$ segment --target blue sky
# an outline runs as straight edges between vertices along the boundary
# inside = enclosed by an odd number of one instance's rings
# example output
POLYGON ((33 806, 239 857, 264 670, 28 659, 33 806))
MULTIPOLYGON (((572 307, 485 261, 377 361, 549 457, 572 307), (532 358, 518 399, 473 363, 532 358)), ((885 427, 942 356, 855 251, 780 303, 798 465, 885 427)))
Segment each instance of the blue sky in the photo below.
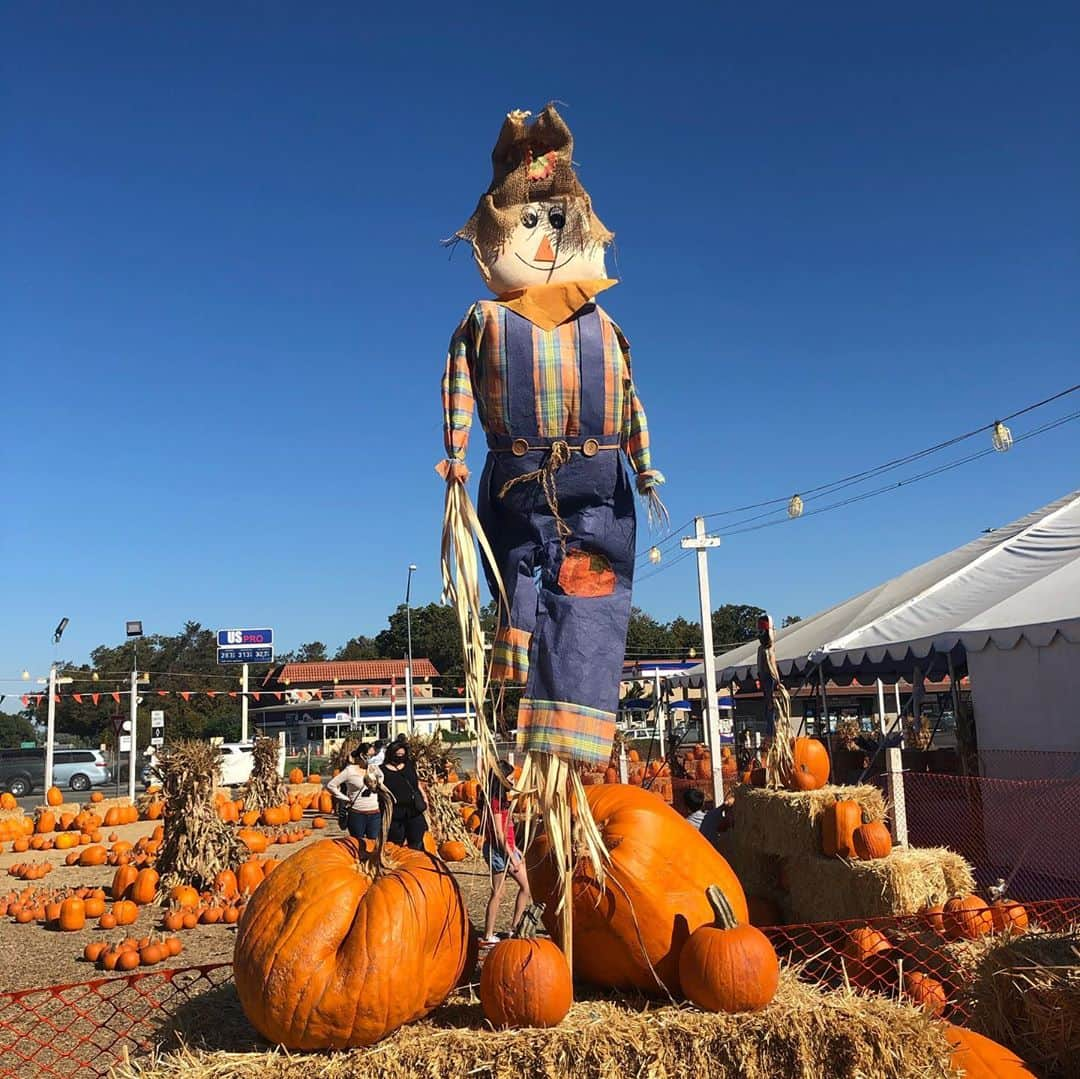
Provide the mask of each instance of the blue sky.
MULTIPOLYGON (((502 5, 455 11, 415 4, 389 16, 356 4, 185 5, 183 15, 132 4, 9 4, 0 16, 3 111, 0 342, 4 357, 1 679, 46 672, 55 622, 72 619, 60 654, 78 660, 140 617, 149 632, 175 633, 189 617, 209 626, 273 625, 281 648, 317 638, 334 647, 357 632, 376 632, 403 595, 407 563, 417 562, 416 601, 437 600, 441 488, 432 466, 441 455, 439 382, 447 341, 463 311, 485 292, 464 248, 450 255, 438 245, 466 219, 489 179, 489 153, 505 111, 559 100, 574 132, 581 177, 618 244, 608 266, 622 281, 603 301, 630 338, 673 522, 808 487, 938 441, 1078 381, 1078 106, 1080 11, 1075 5, 825 5, 591 6, 579 22, 564 8, 511 17, 502 5)), ((1079 486, 1076 422, 1017 449, 851 508, 727 540, 711 560, 713 601, 759 603, 777 614, 813 612, 1079 486)), ((642 582, 635 601, 658 617, 696 613, 692 558, 642 582)), ((1016 433, 1080 406, 1076 396, 1015 423, 1016 433)))

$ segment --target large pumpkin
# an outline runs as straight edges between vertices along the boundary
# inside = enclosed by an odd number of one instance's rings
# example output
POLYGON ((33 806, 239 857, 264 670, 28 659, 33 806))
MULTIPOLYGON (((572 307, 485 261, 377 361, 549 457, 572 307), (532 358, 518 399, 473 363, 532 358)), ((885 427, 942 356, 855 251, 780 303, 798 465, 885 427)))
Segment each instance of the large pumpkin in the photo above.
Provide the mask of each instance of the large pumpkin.
POLYGON ((839 799, 826 808, 822 816, 821 825, 822 853, 828 857, 840 857, 850 859, 854 856, 853 834, 862 824, 862 813, 860 805, 856 801, 839 799))
MULTIPOLYGON (((747 903, 740 883, 726 861, 702 834, 659 798, 635 786, 601 784, 586 789, 587 802, 611 857, 605 871, 609 878, 601 889, 587 860, 579 860, 573 879, 573 960, 575 976, 594 984, 666 995, 657 978, 673 995, 681 996, 678 968, 680 950, 694 930, 715 920, 705 890, 715 883, 727 899, 739 924, 748 921, 747 903)), ((527 868, 534 896, 545 904, 544 922, 554 934, 557 903, 555 866, 547 854, 546 837, 539 836, 527 853, 527 868)))
POLYGON ((356 840, 351 838, 316 841, 285 860, 254 893, 240 922, 234 953, 234 976, 238 996, 249 1020, 265 1038, 291 1049, 345 1048, 373 1044, 405 1023, 424 1015, 443 1002, 462 974, 468 947, 469 921, 455 878, 438 859, 419 851, 388 845, 383 852, 388 867, 379 871, 376 852, 361 854, 356 840))
POLYGON ((1035 1073, 1029 1070, 1022 1059, 1004 1046, 969 1029, 951 1024, 946 1024, 946 1036, 953 1049, 950 1063, 953 1071, 963 1072, 965 1079, 1020 1079, 1025 1076, 1034 1079, 1035 1073))

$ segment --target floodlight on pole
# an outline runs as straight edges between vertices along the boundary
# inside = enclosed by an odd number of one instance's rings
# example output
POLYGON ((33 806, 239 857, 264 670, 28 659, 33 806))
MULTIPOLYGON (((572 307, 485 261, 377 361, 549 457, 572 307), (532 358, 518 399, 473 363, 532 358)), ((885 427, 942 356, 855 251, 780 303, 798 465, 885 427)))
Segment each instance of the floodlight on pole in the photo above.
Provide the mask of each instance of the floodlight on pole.
POLYGON ((69 623, 69 617, 63 617, 57 626, 54 632, 53 639, 53 644, 59 644, 64 633, 69 623))
POLYGON ((411 608, 410 603, 412 574, 417 570, 416 564, 409 564, 405 599, 407 626, 407 664, 405 673, 406 689, 407 722, 409 734, 413 734, 415 721, 414 716, 413 681, 412 676, 413 665, 411 631, 411 608))

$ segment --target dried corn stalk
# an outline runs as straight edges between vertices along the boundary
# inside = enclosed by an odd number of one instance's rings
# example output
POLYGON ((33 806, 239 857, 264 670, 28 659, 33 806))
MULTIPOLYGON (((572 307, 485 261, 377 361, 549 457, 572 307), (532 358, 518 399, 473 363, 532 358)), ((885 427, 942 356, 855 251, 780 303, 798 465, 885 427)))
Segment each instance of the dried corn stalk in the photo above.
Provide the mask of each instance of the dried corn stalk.
POLYGON ((458 770, 459 760, 442 741, 439 732, 431 736, 413 735, 408 738, 410 754, 415 764, 418 777, 427 787, 428 821, 430 829, 437 843, 455 840, 465 843, 470 851, 474 849, 469 832, 449 796, 441 790, 439 785, 445 782, 446 775, 458 770))
POLYGON ((214 803, 214 789, 220 774, 220 759, 217 749, 208 743, 193 741, 177 741, 159 753, 155 773, 160 778, 165 806, 163 841, 156 860, 163 892, 175 884, 190 884, 201 890, 210 887, 217 873, 238 863, 241 859, 242 846, 233 829, 220 819, 214 803))
POLYGON ((244 788, 244 806, 246 810, 260 810, 286 802, 286 790, 279 772, 278 742, 272 738, 259 737, 254 743, 252 769, 250 777, 244 788))

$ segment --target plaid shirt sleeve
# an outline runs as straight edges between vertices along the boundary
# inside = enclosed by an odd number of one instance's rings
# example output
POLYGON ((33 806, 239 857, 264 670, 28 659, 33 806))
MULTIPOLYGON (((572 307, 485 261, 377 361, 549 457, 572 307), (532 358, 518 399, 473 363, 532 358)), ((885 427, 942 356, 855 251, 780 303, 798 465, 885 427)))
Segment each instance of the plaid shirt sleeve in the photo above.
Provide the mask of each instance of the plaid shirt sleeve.
POLYGON ((650 487, 665 482, 662 473, 652 467, 648 425, 644 407, 633 383, 629 342, 616 324, 614 328, 623 360, 623 377, 625 389, 623 400, 623 412, 620 442, 637 476, 638 492, 643 492, 650 487))
POLYGON ((472 368, 476 350, 478 312, 475 305, 466 315, 451 339, 442 384, 442 393, 444 417, 444 442, 448 460, 464 461, 473 418, 475 402, 472 378, 472 368))

